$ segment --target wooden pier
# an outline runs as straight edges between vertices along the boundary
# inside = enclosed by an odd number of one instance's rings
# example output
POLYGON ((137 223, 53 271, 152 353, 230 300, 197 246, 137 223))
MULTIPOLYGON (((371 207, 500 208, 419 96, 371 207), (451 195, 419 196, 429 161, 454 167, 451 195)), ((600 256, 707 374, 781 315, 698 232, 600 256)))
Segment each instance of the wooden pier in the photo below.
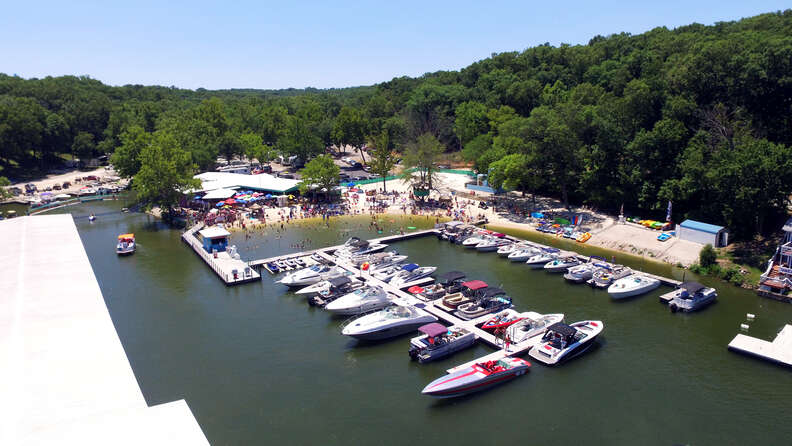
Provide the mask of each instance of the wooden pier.
POLYGON ((204 227, 202 222, 186 230, 181 237, 184 242, 188 244, 199 257, 206 262, 209 266, 226 285, 236 285, 261 280, 260 273, 256 271, 244 261, 233 257, 227 252, 218 252, 216 257, 206 251, 195 236, 196 233, 204 227))
POLYGON ((729 350, 755 357, 788 367, 792 367, 792 325, 785 325, 774 340, 771 342, 738 333, 728 346, 729 350))

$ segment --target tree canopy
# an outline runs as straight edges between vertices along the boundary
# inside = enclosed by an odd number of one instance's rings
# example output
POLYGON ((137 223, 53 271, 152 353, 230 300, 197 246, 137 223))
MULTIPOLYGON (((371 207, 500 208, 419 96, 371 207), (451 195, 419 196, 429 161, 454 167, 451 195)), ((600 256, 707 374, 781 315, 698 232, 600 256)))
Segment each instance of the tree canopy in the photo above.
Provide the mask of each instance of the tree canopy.
POLYGON ((300 172, 302 179, 298 186, 302 194, 314 189, 320 192, 323 190, 329 195, 333 187, 337 186, 339 182, 340 169, 328 155, 320 155, 308 162, 300 172))

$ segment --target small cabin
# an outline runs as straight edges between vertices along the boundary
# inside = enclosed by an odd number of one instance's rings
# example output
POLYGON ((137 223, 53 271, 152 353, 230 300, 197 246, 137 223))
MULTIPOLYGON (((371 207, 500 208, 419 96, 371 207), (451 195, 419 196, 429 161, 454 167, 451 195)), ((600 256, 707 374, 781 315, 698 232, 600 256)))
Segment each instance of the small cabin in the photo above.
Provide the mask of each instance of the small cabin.
POLYGON ((725 227, 709 224, 688 219, 676 226, 676 234, 679 239, 691 241, 705 245, 710 244, 714 247, 722 247, 728 245, 728 231, 725 227))
POLYGON ((214 226, 198 231, 203 243, 203 247, 208 253, 212 253, 213 251, 222 252, 226 250, 228 243, 228 237, 232 234, 220 226, 214 226))

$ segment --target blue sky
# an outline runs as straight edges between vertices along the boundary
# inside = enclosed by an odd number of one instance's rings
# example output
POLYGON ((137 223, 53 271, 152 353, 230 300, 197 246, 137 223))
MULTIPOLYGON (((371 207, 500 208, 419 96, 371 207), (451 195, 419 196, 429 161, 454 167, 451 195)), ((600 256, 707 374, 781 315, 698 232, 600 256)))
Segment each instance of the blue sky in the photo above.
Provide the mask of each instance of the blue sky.
POLYGON ((644 2, 619 0, 607 2, 587 1, 431 1, 345 2, 189 1, 88 2, 78 1, 12 1, 4 5, 0 23, 0 72, 28 77, 70 74, 87 75, 112 85, 135 84, 176 86, 186 88, 325 88, 375 84, 402 75, 416 76, 439 70, 459 69, 494 52, 513 51, 544 43, 584 43, 597 34, 607 35, 624 31, 637 34, 661 25, 671 28, 695 22, 709 24, 719 21, 727 21, 790 7, 782 1, 676 0, 644 2))

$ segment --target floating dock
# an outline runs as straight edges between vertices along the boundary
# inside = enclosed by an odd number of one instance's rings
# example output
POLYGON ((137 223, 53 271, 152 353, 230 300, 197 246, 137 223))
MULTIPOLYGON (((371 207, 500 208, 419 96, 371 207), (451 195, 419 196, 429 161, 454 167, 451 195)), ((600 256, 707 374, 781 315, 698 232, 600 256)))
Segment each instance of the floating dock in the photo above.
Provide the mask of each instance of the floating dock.
POLYGON ((236 285, 261 280, 260 273, 257 271, 245 261, 232 257, 227 251, 218 252, 216 257, 206 251, 195 236, 196 233, 204 227, 202 222, 186 230, 181 237, 184 242, 188 244, 199 257, 206 262, 209 266, 226 285, 236 285))
POLYGON ((772 342, 767 341, 738 333, 728 346, 729 350, 744 354, 785 366, 792 367, 792 325, 785 325, 772 342))

